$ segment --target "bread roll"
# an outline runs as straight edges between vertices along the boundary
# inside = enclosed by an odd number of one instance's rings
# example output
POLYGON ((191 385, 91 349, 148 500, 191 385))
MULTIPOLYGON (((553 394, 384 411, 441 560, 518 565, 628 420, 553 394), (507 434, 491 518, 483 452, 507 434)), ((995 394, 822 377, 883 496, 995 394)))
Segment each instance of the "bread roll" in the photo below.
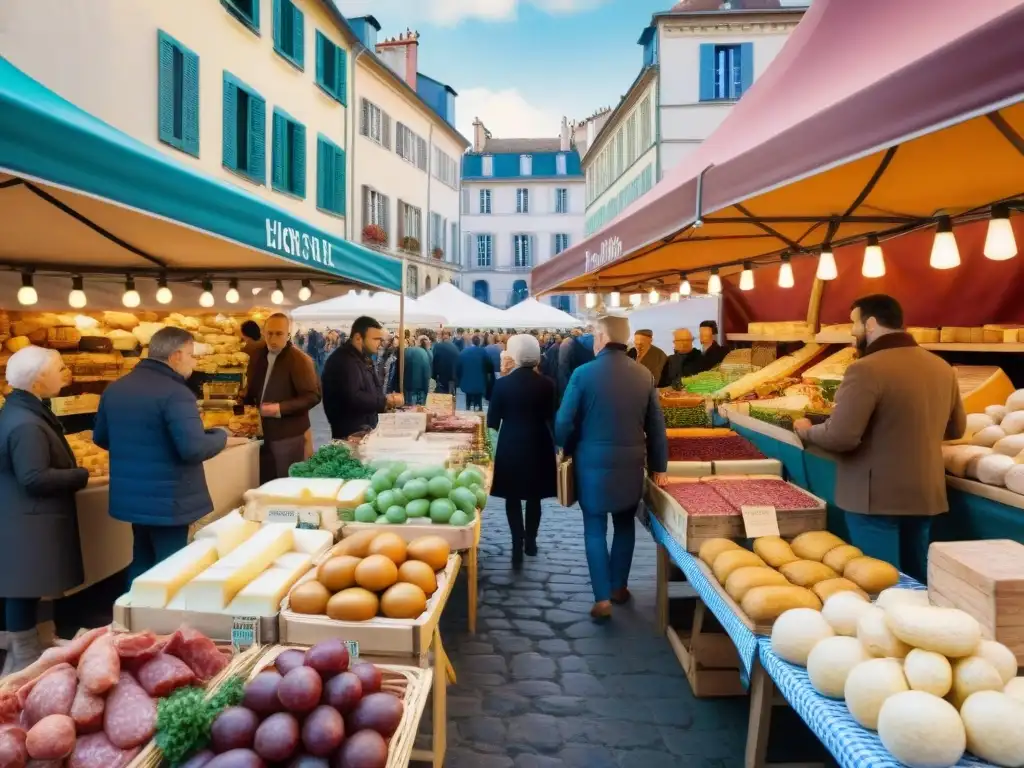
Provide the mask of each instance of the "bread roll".
POLYGON ((877 594, 883 590, 896 585, 899 581, 899 572, 895 567, 884 561, 869 557, 858 557, 850 561, 846 566, 843 572, 843 576, 853 582, 859 587, 870 594, 877 594))
POLYGON ((853 582, 843 577, 838 577, 820 581, 813 585, 812 590, 819 599, 824 603, 833 595, 839 592, 846 591, 855 592, 868 600, 868 595, 853 582))
POLYGON ((753 543, 753 550, 759 556, 772 568, 778 568, 788 563, 793 562, 799 559, 785 540, 777 536, 766 536, 755 539, 753 543))
POLYGON ((822 563, 809 560, 799 560, 780 567, 779 571, 792 583, 798 586, 809 588, 824 580, 837 578, 841 575, 822 563))
POLYGON ((740 604, 741 609, 751 619, 755 621, 773 621, 780 615, 786 611, 794 608, 809 608, 820 611, 822 606, 821 602, 813 592, 806 588, 794 586, 761 586, 753 588, 747 592, 740 604))
POLYGON ((810 531, 799 535, 791 543, 792 550, 800 559, 816 561, 820 563, 828 552, 844 544, 842 540, 828 531, 810 531))
POLYGON ((761 586, 787 586, 790 582, 780 573, 774 569, 758 566, 745 566, 735 570, 730 574, 725 583, 726 592, 738 603, 742 600, 749 590, 761 586))
POLYGON ((702 543, 699 549, 698 556, 705 564, 711 567, 718 555, 727 550, 737 550, 742 548, 737 543, 729 539, 721 538, 711 538, 702 543))
POLYGON ((712 567, 713 574, 720 584, 724 584, 733 571, 742 567, 767 567, 763 560, 754 553, 744 549, 724 551, 716 557, 712 567))
POLYGON ((858 548, 852 545, 844 544, 833 549, 826 554, 822 560, 823 563, 838 573, 842 573, 847 563, 854 558, 863 556, 863 552, 858 548))

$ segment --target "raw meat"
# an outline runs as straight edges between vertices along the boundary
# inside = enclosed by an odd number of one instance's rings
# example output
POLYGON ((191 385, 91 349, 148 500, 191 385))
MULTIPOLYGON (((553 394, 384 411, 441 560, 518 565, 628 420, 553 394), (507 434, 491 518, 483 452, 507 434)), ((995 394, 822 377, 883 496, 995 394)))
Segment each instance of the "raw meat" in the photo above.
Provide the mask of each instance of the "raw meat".
POLYGON ((690 516, 727 516, 740 514, 738 509, 717 493, 711 483, 695 482, 685 482, 681 483, 671 483, 663 489, 676 500, 690 516))
POLYGON ((69 665, 63 664, 52 669, 38 679, 32 687, 25 700, 23 718, 26 726, 31 727, 47 716, 56 714, 69 715, 75 696, 78 682, 75 669, 69 665))
POLYGON ((31 758, 43 760, 56 760, 69 756, 75 744, 75 729, 73 720, 69 716, 56 714, 45 717, 33 726, 28 732, 26 738, 26 747, 31 758))
POLYGON ((669 438, 669 461, 696 461, 701 462, 716 461, 765 459, 764 455, 749 441, 738 435, 716 437, 683 437, 669 438))
POLYGON ((165 653, 161 653, 143 665, 139 670, 138 679, 141 686, 149 695, 155 698, 160 698, 168 695, 179 688, 190 684, 195 681, 196 676, 186 663, 177 657, 165 653))
POLYGON ((756 506, 773 506, 779 511, 813 510, 821 507, 820 502, 801 490, 780 479, 741 479, 717 481, 710 483, 723 497, 738 508, 743 505, 756 506))
POLYGON ((120 660, 111 635, 107 635, 99 638, 84 652, 78 665, 78 676, 81 683, 89 692, 99 695, 105 694, 117 683, 120 673, 120 660))
POLYGON ((87 691, 84 686, 80 685, 75 695, 70 714, 76 725, 76 729, 79 734, 93 733, 102 729, 105 702, 103 698, 87 691))
POLYGON ((78 739, 68 762, 68 768, 124 768, 138 753, 141 748, 134 748, 130 750, 123 750, 113 745, 103 732, 83 736, 78 739))
MULTIPOLYGON (((67 663, 73 666, 77 664, 82 654, 95 640, 109 632, 109 627, 100 627, 84 633, 66 645, 54 647, 47 649, 36 662, 19 672, 10 675, 0 681, 0 688, 3 692, 16 691, 28 683, 35 680, 48 670, 62 663, 67 663)), ((9 704, 5 699, 0 706, 0 712, 5 719, 9 712, 9 704)))
POLYGON ((228 664, 228 660, 217 648, 213 641, 200 632, 184 624, 168 643, 165 652, 178 657, 195 673, 198 682, 206 683, 223 670, 228 664))
POLYGON ((124 661, 130 660, 147 661, 163 651, 168 639, 160 639, 151 631, 147 630, 139 633, 120 633, 113 636, 113 644, 119 658, 124 661))
POLYGON ((19 727, 11 725, 0 726, 0 768, 23 768, 29 759, 26 744, 26 732, 19 727))
POLYGON ((130 674, 122 671, 119 681, 107 697, 104 715, 104 731, 112 744, 122 749, 129 749, 142 745, 154 735, 156 720, 156 705, 152 698, 144 691, 130 674))

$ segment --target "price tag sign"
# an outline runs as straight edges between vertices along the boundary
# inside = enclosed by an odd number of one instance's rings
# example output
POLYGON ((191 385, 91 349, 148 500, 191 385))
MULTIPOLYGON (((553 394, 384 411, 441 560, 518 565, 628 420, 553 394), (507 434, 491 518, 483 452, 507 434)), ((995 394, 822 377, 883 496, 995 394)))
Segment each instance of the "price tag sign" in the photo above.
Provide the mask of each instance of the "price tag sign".
POLYGON ((741 509, 744 525, 746 538, 756 538, 764 536, 780 536, 776 509, 772 506, 752 506, 742 505, 741 509))
POLYGON ((232 647, 237 651, 244 650, 260 643, 260 618, 255 616, 239 616, 233 618, 231 636, 232 647))
POLYGON ((287 525, 301 529, 319 529, 321 525, 322 515, 327 508, 315 507, 281 506, 275 506, 267 510, 264 523, 287 525))
POLYGON ((349 653, 351 662, 357 661, 359 657, 359 645, 358 641, 346 640, 343 642, 349 653))

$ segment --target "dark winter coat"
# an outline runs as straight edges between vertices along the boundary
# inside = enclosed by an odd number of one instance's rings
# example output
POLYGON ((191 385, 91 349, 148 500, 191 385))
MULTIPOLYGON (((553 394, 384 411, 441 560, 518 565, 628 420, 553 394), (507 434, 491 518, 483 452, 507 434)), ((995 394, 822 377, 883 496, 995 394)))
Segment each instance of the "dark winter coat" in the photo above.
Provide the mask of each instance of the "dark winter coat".
POLYGON ((23 390, 15 390, 8 395, 0 416, 0 509, 0 596, 11 598, 56 597, 81 584, 84 578, 75 496, 88 483, 88 471, 79 468, 57 419, 41 400, 23 390))
POLYGON ((585 334, 577 338, 570 336, 562 341, 558 355, 557 383, 559 398, 563 397, 573 372, 578 368, 594 359, 594 337, 590 334, 585 334))
POLYGON ((378 423, 378 415, 386 410, 386 397, 372 360, 357 349, 349 342, 336 349, 327 360, 322 373, 323 402, 325 413, 330 424, 333 439, 344 439, 358 432, 375 428, 378 423))
POLYGON ((481 396, 489 392, 495 373, 488 355, 483 347, 469 345, 460 353, 456 368, 456 377, 459 389, 468 395, 477 395, 481 396))
POLYGON ((683 378, 695 375, 701 371, 701 361, 702 355, 699 349, 693 348, 687 353, 674 353, 669 356, 663 370, 659 387, 670 387, 675 385, 683 378))
POLYGON ((110 486, 109 513, 113 518, 135 524, 162 526, 188 525, 213 511, 213 504, 207 486, 203 463, 220 453, 226 447, 227 433, 219 429, 204 429, 195 398, 183 378, 166 364, 145 358, 129 374, 107 386, 102 396, 93 431, 93 442, 110 452, 110 486))
POLYGON ((443 388, 447 389, 456 377, 456 368, 460 352, 454 343, 447 341, 442 341, 433 347, 433 379, 443 388))
POLYGON ((494 477, 490 492, 492 496, 519 501, 552 497, 556 495, 556 471, 553 423, 555 412, 555 390, 553 382, 533 369, 520 367, 495 382, 487 414, 487 427, 499 431, 494 468, 494 477))
POLYGON ((424 348, 417 346, 412 346, 405 350, 403 375, 404 381, 404 389, 406 393, 419 392, 428 392, 429 390, 432 368, 430 353, 424 348))
POLYGON ((297 437, 305 434, 311 427, 309 413, 321 400, 320 385, 312 359, 289 342, 278 356, 270 373, 270 381, 266 382, 269 350, 265 347, 250 359, 247 375, 247 392, 244 400, 246 404, 257 406, 264 402, 279 404, 281 414, 279 418, 267 418, 262 420, 264 439, 269 442, 297 437))

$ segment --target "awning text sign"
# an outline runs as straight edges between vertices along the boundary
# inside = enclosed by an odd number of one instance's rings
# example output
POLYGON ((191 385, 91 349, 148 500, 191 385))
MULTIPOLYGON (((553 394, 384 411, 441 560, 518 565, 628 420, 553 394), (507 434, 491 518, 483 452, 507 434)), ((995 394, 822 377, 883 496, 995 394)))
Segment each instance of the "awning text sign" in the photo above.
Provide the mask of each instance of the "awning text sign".
POLYGON ((617 261, 622 257, 623 247, 620 238, 616 237, 612 237, 605 240, 600 243, 596 252, 592 251, 588 249, 585 253, 585 271, 590 272, 601 268, 617 261))
POLYGON ((332 259, 332 244, 328 239, 319 237, 289 226, 278 220, 267 218, 265 222, 266 226, 266 248, 292 258, 301 259, 307 262, 311 261, 329 267, 334 267, 332 259))

